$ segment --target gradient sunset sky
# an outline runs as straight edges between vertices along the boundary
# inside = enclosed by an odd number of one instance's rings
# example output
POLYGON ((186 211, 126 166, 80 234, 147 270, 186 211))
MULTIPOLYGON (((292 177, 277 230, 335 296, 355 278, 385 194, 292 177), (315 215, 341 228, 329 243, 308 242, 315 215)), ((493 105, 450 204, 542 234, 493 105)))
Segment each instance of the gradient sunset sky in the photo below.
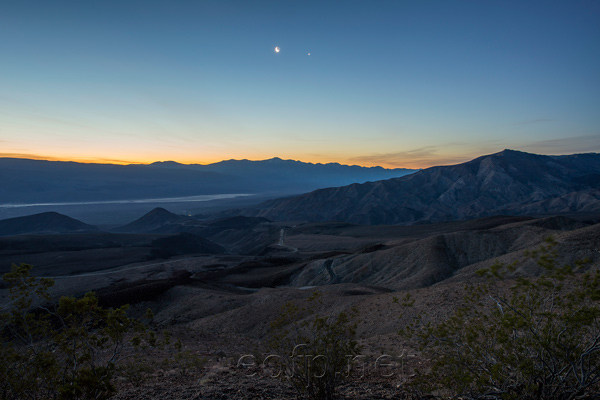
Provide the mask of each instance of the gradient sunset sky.
POLYGON ((227 159, 264 159, 276 157, 306 161, 410 168, 456 163, 507 148, 545 154, 600 152, 600 1, 449 0, 439 1, 248 1, 129 1, 125 0, 31 1, 4 1, 0 11, 0 156, 120 163, 172 160, 184 163, 207 163, 227 159))

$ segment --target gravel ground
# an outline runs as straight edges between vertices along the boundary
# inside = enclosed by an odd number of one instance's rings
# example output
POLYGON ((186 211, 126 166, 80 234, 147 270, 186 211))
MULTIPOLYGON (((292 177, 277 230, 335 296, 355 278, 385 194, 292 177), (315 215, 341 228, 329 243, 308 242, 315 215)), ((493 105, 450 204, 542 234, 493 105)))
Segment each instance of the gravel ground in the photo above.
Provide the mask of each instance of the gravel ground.
MULTIPOLYGON (((299 399, 297 392, 288 382, 266 376, 247 376, 247 372, 236 368, 214 368, 197 375, 183 376, 166 372, 161 372, 137 387, 127 383, 120 384, 119 394, 115 395, 111 400, 141 400, 145 399, 176 400, 223 400, 227 399, 238 400, 286 399, 299 399)), ((361 399, 381 399, 418 400, 416 396, 412 395, 399 383, 392 379, 368 377, 346 382, 338 388, 338 398, 350 400, 361 399)))

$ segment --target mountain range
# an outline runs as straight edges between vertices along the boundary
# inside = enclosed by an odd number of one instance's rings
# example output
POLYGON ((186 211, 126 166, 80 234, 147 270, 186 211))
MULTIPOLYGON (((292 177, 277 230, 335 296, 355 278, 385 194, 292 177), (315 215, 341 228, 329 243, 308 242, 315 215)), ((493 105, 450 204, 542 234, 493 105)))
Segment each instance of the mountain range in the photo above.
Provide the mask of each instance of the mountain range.
MULTIPOLYGON (((269 221, 340 221, 358 224, 413 224, 470 219, 503 214, 536 216, 579 213, 600 213, 600 154, 593 153, 558 156, 539 155, 510 150, 483 156, 462 164, 434 167, 396 178, 321 189, 300 195, 269 200, 253 207, 225 211, 220 217, 259 217, 263 220, 244 220, 242 224, 269 221)), ((218 181, 226 175, 241 177, 244 173, 263 178, 271 183, 284 177, 306 184, 312 172, 323 171, 322 180, 339 178, 354 169, 356 181, 374 171, 380 174, 391 174, 392 170, 342 166, 334 164, 320 165, 274 159, 263 161, 228 161, 215 164, 215 171, 196 171, 207 166, 185 165, 170 162, 139 166, 95 165, 41 162, 17 159, 16 164, 35 167, 2 175, 4 180, 40 172, 41 165, 47 165, 46 175, 39 176, 48 178, 48 184, 64 179, 71 189, 81 194, 99 193, 96 189, 110 196, 129 196, 140 184, 149 190, 163 180, 171 180, 175 186, 187 183, 191 186, 184 190, 196 190, 192 187, 211 179, 218 181), (88 191, 65 178, 67 173, 81 170, 97 171, 100 181, 90 181, 88 191), (130 171, 104 192, 101 190, 103 179, 116 178, 123 171, 130 171), (140 173, 148 178, 121 191, 117 189, 136 177, 140 173)), ((212 234, 215 228, 204 222, 205 216, 198 218, 173 214, 164 209, 158 208, 136 221, 114 230, 125 233, 177 233, 212 234)), ((33 219, 17 219, 0 223, 0 235, 3 230, 15 234, 38 232, 40 227, 27 228, 33 219)), ((73 221, 63 221, 49 223, 47 230, 67 231, 90 230, 91 226, 83 224, 73 227, 73 221)), ((159 187, 151 193, 172 196, 183 193, 159 187)), ((232 179, 225 183, 232 190, 240 191, 249 187, 234 186, 240 180, 232 179)), ((58 214, 42 214, 49 220, 56 219, 58 214)), ((58 183, 48 190, 56 193, 61 187, 58 183)), ((36 193, 33 197, 42 195, 45 190, 38 188, 36 193)), ((14 199, 24 194, 11 192, 14 199)), ((0 189, 5 192, 10 190, 9 185, 0 189)), ((27 181, 23 180, 18 183, 23 186, 27 181)))
POLYGON ((81 163, 8 158, 0 158, 0 204, 28 203, 93 202, 146 199, 155 199, 217 194, 264 194, 271 193, 278 195, 301 193, 320 188, 346 185, 351 183, 380 180, 405 175, 415 171, 407 169, 386 169, 379 167, 346 166, 335 163, 315 164, 277 158, 261 161, 231 160, 205 165, 193 164, 189 165, 172 162, 158 162, 146 165, 87 164, 81 163))
POLYGON ((547 156, 509 150, 481 157, 458 165, 433 167, 402 177, 341 187, 321 189, 302 195, 266 201, 253 208, 231 211, 235 214, 266 217, 272 220, 301 221, 343 221, 361 224, 406 224, 467 219, 503 214, 514 215, 543 215, 581 212, 600 213, 600 154, 594 153, 559 156, 547 156))

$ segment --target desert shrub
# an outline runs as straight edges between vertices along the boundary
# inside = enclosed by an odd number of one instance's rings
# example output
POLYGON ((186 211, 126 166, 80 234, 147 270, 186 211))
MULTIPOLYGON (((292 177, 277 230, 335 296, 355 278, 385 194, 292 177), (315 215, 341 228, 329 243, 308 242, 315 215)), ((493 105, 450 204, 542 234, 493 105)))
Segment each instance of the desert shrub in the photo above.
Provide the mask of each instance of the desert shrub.
POLYGON ((498 264, 478 272, 488 280, 484 283, 469 285, 464 306, 457 307, 453 314, 444 322, 424 325, 417 331, 423 341, 422 346, 433 362, 432 369, 416 382, 427 390, 445 389, 462 398, 485 399, 592 399, 600 390, 600 270, 582 271, 584 262, 558 267, 556 260, 555 242, 548 238, 545 245, 527 255, 537 261, 540 270, 538 277, 503 280, 513 273, 517 264, 506 265, 498 264), (507 289, 507 282, 513 282, 507 289))
POLYGON ((158 368, 153 362, 149 362, 146 357, 137 354, 132 358, 121 363, 116 367, 117 373, 123 380, 135 386, 138 386, 147 381, 153 372, 158 368))
POLYGON ((137 349, 156 344, 155 336, 142 323, 127 316, 127 306, 114 309, 101 308, 94 293, 87 293, 83 298, 61 297, 58 303, 51 305, 48 289, 53 285, 53 280, 44 278, 39 279, 30 275, 31 265, 12 265, 12 271, 4 275, 4 281, 8 284, 11 301, 0 310, 0 360, 0 398, 5 399, 105 399, 114 393, 113 379, 118 371, 115 366, 131 357, 137 349))
POLYGON ((163 368, 174 369, 183 377, 188 376, 193 373, 200 372, 206 364, 207 360, 189 349, 184 347, 181 341, 177 340, 170 348, 170 355, 163 360, 163 368))
POLYGON ((306 306, 300 306, 290 302, 286 303, 277 319, 271 323, 271 333, 270 346, 275 356, 270 359, 276 366, 282 379, 289 380, 300 395, 313 399, 333 399, 335 395, 335 390, 343 380, 349 378, 351 374, 349 367, 352 360, 359 352, 359 347, 356 336, 357 314, 355 310, 348 312, 343 311, 335 315, 320 315, 314 309, 321 304, 320 292, 314 292, 308 301, 306 306))

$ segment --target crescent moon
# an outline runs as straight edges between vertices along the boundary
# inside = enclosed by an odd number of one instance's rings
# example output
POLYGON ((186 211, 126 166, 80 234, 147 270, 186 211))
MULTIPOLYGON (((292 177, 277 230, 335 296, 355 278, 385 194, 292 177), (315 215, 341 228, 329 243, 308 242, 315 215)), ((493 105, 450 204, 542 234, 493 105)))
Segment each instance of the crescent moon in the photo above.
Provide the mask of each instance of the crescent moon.
POLYGON ((274 50, 275 50, 276 53, 279 53, 280 51, 280 49, 277 45, 274 50))

